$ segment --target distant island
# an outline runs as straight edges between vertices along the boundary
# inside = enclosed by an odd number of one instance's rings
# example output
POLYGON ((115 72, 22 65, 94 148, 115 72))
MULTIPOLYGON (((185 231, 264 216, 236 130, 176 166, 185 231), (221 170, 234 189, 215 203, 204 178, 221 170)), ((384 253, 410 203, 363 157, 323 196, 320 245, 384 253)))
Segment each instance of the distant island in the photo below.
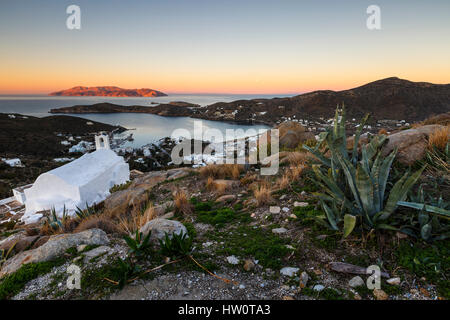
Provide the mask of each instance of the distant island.
POLYGON ((125 106, 104 102, 106 103, 100 103, 89 105, 78 105, 70 107, 66 107, 51 109, 48 113, 69 114, 96 113, 148 113, 163 116, 172 116, 179 117, 184 116, 188 117, 192 115, 193 111, 192 110, 200 107, 199 105, 180 101, 176 101, 165 104, 159 104, 153 107, 136 105, 130 106, 125 106))
POLYGON ((72 88, 55 92, 48 94, 51 96, 96 96, 119 97, 155 97, 168 96, 164 93, 156 90, 146 88, 136 89, 125 89, 114 86, 101 86, 93 87, 77 86, 72 88))

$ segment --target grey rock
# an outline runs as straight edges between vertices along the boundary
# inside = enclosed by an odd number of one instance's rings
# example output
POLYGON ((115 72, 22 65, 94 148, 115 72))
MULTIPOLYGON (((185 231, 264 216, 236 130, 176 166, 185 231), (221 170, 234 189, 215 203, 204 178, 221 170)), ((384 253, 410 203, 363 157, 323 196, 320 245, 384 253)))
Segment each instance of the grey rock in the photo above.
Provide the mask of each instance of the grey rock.
POLYGON ((285 267, 280 270, 280 272, 281 274, 286 276, 291 277, 298 273, 299 269, 300 268, 290 267, 285 267))
POLYGON ((150 242, 156 245, 159 245, 159 240, 164 240, 166 232, 169 236, 171 239, 174 233, 178 235, 183 234, 187 234, 187 230, 185 226, 178 221, 158 218, 150 221, 145 224, 140 230, 145 237, 151 231, 150 242))
POLYGON ((398 148, 398 152, 396 156, 396 160, 404 164, 409 165, 413 164, 414 162, 422 159, 426 155, 427 141, 430 134, 435 131, 444 127, 440 125, 426 125, 417 128, 400 131, 388 136, 388 141, 382 148, 382 156, 386 156, 396 148, 398 148))
POLYGON ((307 272, 303 271, 300 276, 300 288, 302 288, 306 287, 307 284, 309 280, 309 276, 307 272))
POLYGON ((84 250, 87 246, 88 245, 85 244, 77 246, 77 252, 80 252, 84 250))
POLYGON ((240 260, 233 255, 234 256, 228 256, 226 259, 228 263, 235 265, 239 264, 240 260))
POLYGON ((272 231, 273 233, 278 234, 286 233, 287 231, 287 229, 280 227, 282 228, 278 228, 272 229, 272 231))
POLYGON ((275 214, 280 213, 281 209, 279 206, 270 206, 269 211, 271 213, 275 214))
POLYGON ((295 201, 294 203, 294 207, 305 207, 309 205, 309 203, 307 202, 301 202, 295 201))
POLYGON ((110 247, 106 246, 100 246, 84 253, 85 259, 84 257, 84 262, 86 263, 90 261, 92 259, 102 255, 105 254, 112 252, 112 250, 110 247))
POLYGON ((364 286, 364 281, 360 276, 356 276, 349 280, 349 283, 348 283, 351 288, 355 288, 357 287, 364 286))
POLYGON ((221 196, 220 197, 216 199, 216 202, 222 203, 223 202, 234 201, 236 199, 236 195, 230 194, 229 195, 225 195, 221 196))
POLYGON ((317 286, 316 284, 313 288, 313 290, 319 292, 325 289, 325 287, 323 285, 319 284, 317 286))
POLYGON ((396 278, 391 278, 385 281, 389 284, 392 285, 400 285, 401 281, 402 280, 398 277, 394 277, 396 278))
POLYGON ((43 245, 35 249, 22 252, 19 254, 6 261, 0 272, 0 278, 1 278, 16 271, 24 264, 48 261, 52 260, 64 254, 67 249, 84 244, 89 245, 105 245, 109 243, 108 235, 103 230, 97 229, 90 229, 79 233, 71 234, 62 234, 53 236, 43 245))

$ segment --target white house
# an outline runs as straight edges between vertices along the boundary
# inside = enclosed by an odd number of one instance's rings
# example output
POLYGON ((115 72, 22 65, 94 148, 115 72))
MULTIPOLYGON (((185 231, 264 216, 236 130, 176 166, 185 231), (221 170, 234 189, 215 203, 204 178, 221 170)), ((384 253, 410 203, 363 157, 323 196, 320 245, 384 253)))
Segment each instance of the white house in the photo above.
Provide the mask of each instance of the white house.
POLYGON ((23 166, 20 159, 19 158, 9 159, 2 158, 1 160, 7 164, 12 167, 21 167, 23 166))
POLYGON ((16 201, 23 205, 25 204, 25 199, 26 201, 24 190, 29 188, 32 187, 32 183, 27 185, 15 188, 12 190, 16 201))
POLYGON ((55 209, 58 214, 61 215, 64 207, 68 210, 69 214, 73 213, 77 207, 82 208, 103 201, 109 194, 110 188, 118 184, 123 184, 129 180, 129 165, 124 161, 123 157, 118 156, 115 152, 109 149, 103 148, 87 154, 67 164, 55 169, 42 174, 37 178, 32 187, 24 190, 25 194, 25 214, 22 220, 26 221, 34 214, 39 211, 55 209))

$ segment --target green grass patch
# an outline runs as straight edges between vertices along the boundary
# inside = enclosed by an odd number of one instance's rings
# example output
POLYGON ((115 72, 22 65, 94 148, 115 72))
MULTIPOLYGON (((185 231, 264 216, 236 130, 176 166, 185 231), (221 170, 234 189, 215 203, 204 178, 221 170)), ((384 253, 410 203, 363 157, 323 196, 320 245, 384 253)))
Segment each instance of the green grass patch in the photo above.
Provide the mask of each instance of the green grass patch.
POLYGON ((219 242, 224 242, 223 248, 217 249, 216 253, 228 256, 231 255, 235 255, 244 258, 254 257, 254 259, 259 260, 259 264, 266 268, 279 269, 282 267, 282 260, 291 250, 285 247, 289 240, 280 238, 269 230, 265 230, 258 227, 256 228, 249 226, 240 226, 235 229, 225 232, 217 232, 209 236, 219 242))
POLYGON ((448 241, 437 242, 431 245, 421 242, 412 243, 408 241, 403 241, 396 251, 395 254, 398 265, 412 272, 418 277, 423 277, 435 284, 439 295, 446 299, 450 299, 450 282, 447 278, 450 270, 450 242, 448 241))
POLYGON ((195 198, 191 198, 191 202, 194 206, 194 210, 197 216, 197 220, 200 222, 210 224, 215 226, 218 228, 222 228, 226 224, 234 221, 247 222, 251 221, 249 214, 245 212, 236 212, 236 210, 228 207, 220 207, 220 204, 213 203, 212 201, 202 202, 195 198))
POLYGON ((64 259, 57 259, 57 260, 45 262, 33 263, 25 264, 18 270, 14 273, 7 276, 1 280, 0 285, 0 300, 8 299, 19 293, 24 287, 28 282, 36 278, 41 275, 45 274, 51 271, 54 267, 62 265, 64 263, 64 259))
POLYGON ((317 217, 325 214, 321 210, 317 210, 314 205, 307 205, 309 206, 301 207, 296 207, 293 209, 293 213, 297 216, 299 222, 300 222, 304 225, 310 225, 316 222, 317 217))

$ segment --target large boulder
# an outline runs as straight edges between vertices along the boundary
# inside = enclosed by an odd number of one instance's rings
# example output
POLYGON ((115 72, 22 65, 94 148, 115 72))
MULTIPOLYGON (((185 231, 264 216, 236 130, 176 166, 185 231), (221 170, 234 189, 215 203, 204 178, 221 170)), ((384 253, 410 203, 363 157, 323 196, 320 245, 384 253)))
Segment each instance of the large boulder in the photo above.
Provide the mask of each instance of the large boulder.
POLYGON ((400 131, 388 136, 388 142, 382 147, 382 155, 386 156, 396 148, 398 148, 398 152, 396 158, 396 160, 405 165, 411 165, 415 162, 424 158, 428 143, 427 139, 432 132, 444 127, 440 125, 427 125, 411 129, 400 131))
POLYGON ((67 249, 84 244, 89 245, 105 245, 109 243, 109 239, 105 232, 99 229, 91 229, 79 233, 71 234, 63 234, 51 236, 45 244, 35 249, 25 251, 18 254, 7 260, 0 271, 0 278, 1 278, 18 270, 23 264, 43 262, 52 260, 64 254, 67 249))
POLYGON ((8 251, 15 243, 19 242, 19 241, 28 236, 24 233, 26 232, 17 232, 2 240, 0 240, 0 250, 8 251))
POLYGON ((11 249, 11 253, 14 254, 24 251, 31 248, 36 248, 41 245, 45 243, 47 239, 46 238, 47 236, 42 237, 38 235, 29 235, 25 232, 18 232, 0 241, 0 250, 3 250, 8 253, 11 249))
POLYGON ((187 234, 187 229, 183 224, 178 221, 174 220, 170 220, 159 218, 150 221, 145 224, 140 230, 145 237, 151 231, 150 242, 155 245, 159 245, 159 240, 165 239, 165 234, 167 233, 171 239, 174 233, 178 235, 183 234, 187 234))
POLYGON ((127 189, 115 192, 105 200, 104 205, 106 212, 111 215, 114 216, 120 215, 126 213, 135 208, 139 210, 148 199, 148 191, 158 184, 164 181, 177 179, 188 175, 190 171, 184 167, 179 169, 174 169, 166 171, 154 171, 138 177, 131 184, 127 189))
MULTIPOLYGON (((298 147, 302 143, 308 140, 315 140, 315 135, 311 132, 307 131, 307 129, 299 123, 291 121, 289 121, 281 124, 274 128, 279 130, 279 145, 281 149, 281 147, 288 148, 292 149, 298 147)), ((271 141, 269 130, 259 139, 258 143, 261 145, 265 138, 269 144, 271 141)))

